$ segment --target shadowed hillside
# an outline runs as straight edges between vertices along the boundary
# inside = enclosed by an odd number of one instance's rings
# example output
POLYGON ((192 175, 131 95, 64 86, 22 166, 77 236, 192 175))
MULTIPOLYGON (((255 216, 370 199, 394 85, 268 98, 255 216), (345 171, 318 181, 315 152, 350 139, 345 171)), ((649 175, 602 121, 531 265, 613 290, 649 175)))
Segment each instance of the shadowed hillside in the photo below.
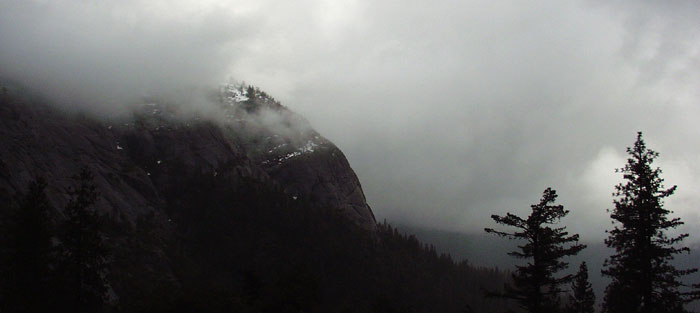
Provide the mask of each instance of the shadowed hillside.
MULTIPOLYGON (((107 251, 102 259, 106 263, 104 311, 131 312, 430 312, 502 312, 509 307, 504 301, 484 298, 483 289, 498 290, 506 280, 504 272, 457 262, 386 224, 376 224, 356 178, 340 150, 309 127, 302 120, 256 89, 223 89, 221 100, 225 120, 194 116, 179 117, 176 107, 153 103, 144 105, 130 120, 106 120, 61 112, 29 96, 3 95, 0 110, 2 141, 0 172, 0 195, 5 205, 0 212, 4 238, 14 238, 15 214, 29 185, 37 176, 47 180, 48 217, 53 241, 63 247, 61 229, 65 228, 74 182, 71 178, 82 168, 91 173, 89 184, 94 186, 98 197, 87 205, 99 215, 99 239, 107 251)), ((54 272, 61 256, 49 256, 47 280, 57 295, 70 294, 60 283, 60 273, 54 272)), ((38 299, 53 302, 61 312, 59 299, 38 299)), ((12 253, 13 245, 3 245, 4 251, 12 253)))

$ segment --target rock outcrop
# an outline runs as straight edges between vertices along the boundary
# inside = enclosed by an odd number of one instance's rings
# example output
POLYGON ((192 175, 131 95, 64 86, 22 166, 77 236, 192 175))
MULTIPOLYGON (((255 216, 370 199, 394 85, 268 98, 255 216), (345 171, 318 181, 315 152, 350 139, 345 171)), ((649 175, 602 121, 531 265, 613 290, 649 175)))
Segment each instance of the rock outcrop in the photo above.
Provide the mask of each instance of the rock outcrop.
POLYGON ((65 203, 65 192, 70 184, 70 176, 86 165, 93 173, 101 196, 98 205, 99 210, 116 220, 133 222, 138 216, 152 211, 164 212, 166 203, 162 191, 179 182, 177 174, 186 171, 206 175, 228 175, 250 179, 278 186, 293 199, 303 198, 330 209, 338 209, 363 228, 374 230, 376 222, 357 178, 341 150, 312 129, 305 120, 257 89, 230 85, 222 88, 218 97, 219 113, 210 117, 194 114, 183 117, 176 106, 154 102, 142 105, 130 118, 107 120, 76 114, 70 114, 35 100, 11 92, 0 97, 0 197, 8 197, 23 189, 34 176, 44 176, 51 187, 46 193, 57 208, 65 203))

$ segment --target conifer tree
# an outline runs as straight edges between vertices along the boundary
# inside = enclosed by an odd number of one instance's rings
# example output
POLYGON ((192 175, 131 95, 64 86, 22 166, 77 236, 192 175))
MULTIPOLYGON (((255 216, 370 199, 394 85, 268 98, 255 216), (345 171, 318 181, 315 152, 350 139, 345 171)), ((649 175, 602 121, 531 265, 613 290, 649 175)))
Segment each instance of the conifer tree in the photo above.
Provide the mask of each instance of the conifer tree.
POLYGON ((61 234, 61 272, 63 276, 64 307, 67 312, 87 313, 100 311, 104 303, 106 292, 106 283, 104 278, 106 274, 106 262, 107 250, 103 242, 100 227, 100 218, 93 207, 99 195, 93 182, 93 176, 85 167, 74 178, 76 186, 69 191, 71 197, 65 210, 66 217, 61 234))
POLYGON ((619 170, 627 182, 616 185, 614 205, 611 215, 614 226, 605 242, 608 247, 615 249, 615 254, 606 259, 602 273, 613 280, 606 288, 603 307, 605 312, 614 313, 637 312, 647 313, 684 312, 683 304, 698 298, 700 294, 697 288, 683 284, 679 278, 695 272, 696 268, 678 270, 671 262, 676 254, 691 251, 686 247, 677 247, 689 234, 682 234, 671 237, 666 232, 683 224, 680 218, 670 218, 671 211, 664 208, 664 199, 675 193, 676 187, 664 188, 661 168, 652 168, 652 164, 659 154, 647 148, 640 131, 634 146, 626 148, 629 157, 625 166, 619 170))
POLYGON ((571 284, 571 293, 569 297, 569 302, 567 312, 574 313, 595 313, 595 295, 591 285, 588 280, 588 270, 586 262, 582 262, 580 265, 579 270, 571 284))
POLYGON ((2 270, 1 290, 2 302, 0 312, 47 312, 50 292, 51 262, 54 256, 51 239, 52 231, 48 216, 50 208, 49 202, 45 194, 46 182, 43 178, 37 178, 29 184, 28 192, 20 196, 15 207, 10 207, 11 213, 3 233, 2 270))
POLYGON ((586 246, 578 243, 578 234, 571 235, 562 227, 554 227, 570 212, 565 210, 562 205, 555 205, 556 193, 553 189, 547 188, 544 192, 540 202, 531 206, 532 210, 531 215, 524 219, 508 212, 506 216, 491 215, 493 220, 500 224, 516 228, 515 232, 504 232, 488 228, 484 231, 511 239, 525 241, 524 245, 519 245, 519 251, 514 251, 507 254, 527 261, 527 265, 516 266, 516 270, 513 274, 513 285, 506 285, 504 292, 492 295, 515 300, 526 312, 535 313, 550 313, 559 311, 559 297, 564 291, 560 286, 573 280, 573 275, 555 276, 558 272, 568 267, 568 262, 562 261, 564 257, 575 255, 581 251, 586 246))

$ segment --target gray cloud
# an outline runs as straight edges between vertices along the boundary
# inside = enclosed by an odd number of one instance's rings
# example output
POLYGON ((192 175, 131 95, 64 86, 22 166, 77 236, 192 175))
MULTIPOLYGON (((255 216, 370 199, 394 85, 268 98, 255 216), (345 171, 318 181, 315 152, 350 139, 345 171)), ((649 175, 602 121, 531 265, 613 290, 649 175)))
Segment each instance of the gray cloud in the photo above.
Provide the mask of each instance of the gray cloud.
POLYGON ((228 63, 240 52, 239 43, 254 33, 250 16, 241 16, 232 10, 225 10, 212 6, 202 8, 181 2, 118 1, 114 2, 72 1, 1 1, 0 6, 0 67, 4 76, 39 90, 55 100, 99 112, 122 113, 126 104, 138 101, 145 96, 183 95, 202 88, 214 88, 229 75, 228 63))
POLYGON ((36 85, 70 102, 76 96, 86 102, 99 97, 108 108, 150 93, 168 93, 215 85, 231 75, 259 86, 302 115, 346 152, 379 219, 461 231, 478 231, 490 224, 489 215, 509 210, 523 215, 549 185, 560 191, 561 202, 571 210, 570 227, 590 238, 603 237, 616 176, 613 168, 623 166, 625 147, 632 144, 637 130, 644 130, 650 146, 662 152, 660 163, 670 184, 679 184, 678 194, 668 204, 687 221, 690 231, 700 223, 696 208, 700 200, 695 191, 700 187, 700 137, 697 130, 700 74, 700 22, 692 15, 700 9, 695 2, 586 1, 500 2, 318 0, 288 1, 160 2, 130 1, 107 5, 84 1, 30 2, 0 2, 0 66, 5 74, 36 85))

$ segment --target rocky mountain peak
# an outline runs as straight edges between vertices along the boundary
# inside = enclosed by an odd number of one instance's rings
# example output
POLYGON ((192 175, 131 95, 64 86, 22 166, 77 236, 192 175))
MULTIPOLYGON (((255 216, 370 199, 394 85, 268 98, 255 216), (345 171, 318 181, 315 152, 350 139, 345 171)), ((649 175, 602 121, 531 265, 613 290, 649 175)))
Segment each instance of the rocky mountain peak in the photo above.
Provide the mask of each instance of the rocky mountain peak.
POLYGON ((249 179, 276 186, 292 199, 307 199, 317 205, 339 210, 350 219, 366 229, 375 229, 376 221, 367 203, 359 181, 341 150, 314 130, 305 119, 289 110, 260 89, 242 84, 229 84, 221 87, 216 97, 219 108, 208 113, 183 114, 181 106, 151 100, 139 106, 130 117, 108 120, 81 115, 68 114, 40 100, 10 91, 0 97, 0 197, 8 197, 21 190, 35 175, 45 176, 56 190, 48 190, 51 199, 59 208, 65 200, 61 195, 69 183, 69 178, 81 166, 86 166, 95 174, 95 181, 102 195, 98 208, 116 219, 133 221, 141 214, 154 211, 166 218, 167 190, 179 181, 178 173, 187 172, 213 176, 224 175, 237 179, 249 179))

